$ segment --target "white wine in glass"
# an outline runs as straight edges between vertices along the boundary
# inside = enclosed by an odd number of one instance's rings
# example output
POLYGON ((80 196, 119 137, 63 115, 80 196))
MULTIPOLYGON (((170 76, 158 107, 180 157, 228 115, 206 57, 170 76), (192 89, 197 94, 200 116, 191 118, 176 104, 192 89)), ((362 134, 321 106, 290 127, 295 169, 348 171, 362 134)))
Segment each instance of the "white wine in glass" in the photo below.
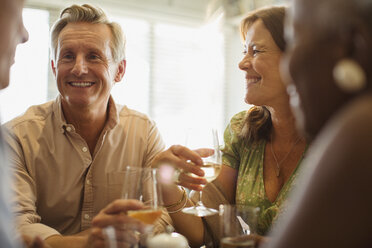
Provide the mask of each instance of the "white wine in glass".
MULTIPOLYGON (((201 147, 204 148, 210 148, 214 150, 214 152, 211 156, 202 158, 204 164, 200 168, 205 172, 204 177, 207 181, 209 183, 217 178, 220 172, 222 165, 222 157, 219 145, 218 135, 216 129, 211 129, 211 132, 209 140, 210 141, 208 147, 201 147)), ((199 191, 199 200, 195 206, 182 209, 183 213, 194 215, 201 217, 217 214, 219 212, 215 209, 211 208, 207 208, 202 202, 202 191, 199 191)), ((195 136, 191 136, 189 132, 186 143, 189 143, 189 139, 192 137, 201 137, 203 136, 192 134, 195 136)), ((194 149, 193 145, 186 144, 189 148, 194 149)))
POLYGON ((209 183, 216 179, 220 172, 222 166, 219 164, 213 162, 209 162, 209 161, 204 162, 204 159, 203 161, 203 166, 198 166, 205 172, 204 177, 208 183, 209 183))

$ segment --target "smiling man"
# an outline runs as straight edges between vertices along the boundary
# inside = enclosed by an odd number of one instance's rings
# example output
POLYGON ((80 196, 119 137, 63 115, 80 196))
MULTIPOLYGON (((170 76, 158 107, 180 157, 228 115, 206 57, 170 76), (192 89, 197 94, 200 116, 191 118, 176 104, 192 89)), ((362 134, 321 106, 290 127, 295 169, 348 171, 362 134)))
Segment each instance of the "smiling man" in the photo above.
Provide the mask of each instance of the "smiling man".
MULTIPOLYGON (((25 114, 5 124, 7 143, 10 149, 10 157, 15 166, 15 190, 19 203, 16 209, 18 227, 22 233, 32 236, 39 235, 54 247, 82 247, 86 245, 88 233, 92 225, 92 219, 112 201, 121 197, 124 169, 127 165, 141 167, 150 166, 155 156, 165 148, 155 124, 145 115, 116 104, 110 94, 112 87, 123 78, 126 66, 125 53, 125 39, 119 24, 109 22, 102 10, 88 5, 74 5, 62 11, 60 18, 53 26, 51 32, 51 49, 52 57, 51 66, 57 82, 59 94, 56 100, 29 108, 25 114)), ((167 221, 168 216, 164 214, 157 226, 160 230, 167 221)))

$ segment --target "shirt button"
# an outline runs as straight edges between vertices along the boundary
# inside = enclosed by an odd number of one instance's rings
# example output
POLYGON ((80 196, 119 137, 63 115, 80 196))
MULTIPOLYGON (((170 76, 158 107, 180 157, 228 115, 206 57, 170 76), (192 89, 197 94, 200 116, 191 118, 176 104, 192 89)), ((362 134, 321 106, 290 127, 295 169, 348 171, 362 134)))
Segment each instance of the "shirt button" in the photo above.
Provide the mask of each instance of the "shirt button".
POLYGON ((84 214, 84 219, 88 220, 90 216, 88 215, 90 214, 84 214))
POLYGON ((87 179, 86 182, 89 186, 91 183, 89 179, 87 179))
POLYGON ((66 130, 69 132, 72 130, 71 127, 66 127, 66 130))
POLYGON ((83 152, 87 152, 88 151, 87 147, 83 147, 82 150, 83 152))

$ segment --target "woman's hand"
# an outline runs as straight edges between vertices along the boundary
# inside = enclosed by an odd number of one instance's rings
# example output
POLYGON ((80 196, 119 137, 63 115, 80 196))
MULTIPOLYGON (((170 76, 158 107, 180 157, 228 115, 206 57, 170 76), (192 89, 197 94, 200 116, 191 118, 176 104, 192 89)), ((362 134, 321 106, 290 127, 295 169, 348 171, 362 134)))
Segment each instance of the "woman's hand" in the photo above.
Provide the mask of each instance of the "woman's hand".
POLYGON ((196 190, 200 191, 202 189, 202 185, 206 184, 207 182, 203 177, 205 172, 198 167, 203 164, 202 157, 208 157, 214 153, 213 149, 203 149, 191 150, 186 147, 179 145, 173 145, 168 149, 158 154, 155 159, 153 163, 153 167, 157 167, 161 170, 163 166, 169 165, 174 168, 173 172, 177 177, 173 179, 177 184, 183 186, 192 190, 196 190), (189 175, 192 173, 193 175, 189 175))

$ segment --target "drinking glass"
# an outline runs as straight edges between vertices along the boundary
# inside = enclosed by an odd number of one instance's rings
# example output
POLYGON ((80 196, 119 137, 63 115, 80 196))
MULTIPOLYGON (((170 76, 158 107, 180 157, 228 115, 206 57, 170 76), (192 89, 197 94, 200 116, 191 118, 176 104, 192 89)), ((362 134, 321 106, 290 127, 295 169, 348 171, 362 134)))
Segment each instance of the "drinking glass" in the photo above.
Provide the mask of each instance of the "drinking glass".
POLYGON ((151 168, 142 168, 127 166, 125 172, 122 199, 135 199, 140 201, 144 203, 145 207, 144 209, 136 210, 131 210, 127 212, 127 215, 142 221, 146 224, 152 225, 158 220, 161 215, 163 210, 162 206, 163 206, 161 187, 161 183, 159 181, 159 174, 157 169, 151 168))
MULTIPOLYGON (((202 158, 203 165, 199 167, 204 171, 205 175, 204 176, 208 183, 216 179, 220 172, 222 165, 222 157, 219 145, 218 135, 216 129, 210 129, 209 132, 208 138, 203 137, 207 133, 201 133, 202 130, 199 129, 199 132, 195 131, 196 129, 192 131, 190 129, 187 134, 186 145, 188 147, 191 149, 200 148, 209 148, 214 150, 214 152, 211 156, 202 158), (200 146, 207 143, 207 146, 200 146)), ((202 217, 219 213, 216 209, 211 208, 207 208, 202 202, 202 191, 197 191, 196 194, 199 194, 199 200, 195 206, 186 208, 182 210, 185 213, 202 217)))
POLYGON ((160 180, 158 170, 151 168, 142 168, 127 166, 124 171, 122 195, 121 199, 135 199, 140 201, 146 206, 142 209, 138 210, 130 210, 125 214, 139 220, 146 224, 145 232, 141 234, 138 230, 136 225, 129 223, 124 224, 120 227, 122 231, 125 231, 125 240, 121 239, 119 242, 117 239, 117 233, 114 226, 109 226, 104 229, 104 233, 107 237, 105 247, 114 248, 123 247, 123 243, 127 247, 131 247, 136 248, 141 247, 145 247, 146 239, 153 229, 154 223, 162 216, 163 206, 160 180))
POLYGON ((221 238, 220 241, 220 248, 252 248, 256 246, 256 242, 254 238, 257 228, 257 221, 259 210, 259 208, 245 205, 220 205, 219 213, 220 231, 221 238))

